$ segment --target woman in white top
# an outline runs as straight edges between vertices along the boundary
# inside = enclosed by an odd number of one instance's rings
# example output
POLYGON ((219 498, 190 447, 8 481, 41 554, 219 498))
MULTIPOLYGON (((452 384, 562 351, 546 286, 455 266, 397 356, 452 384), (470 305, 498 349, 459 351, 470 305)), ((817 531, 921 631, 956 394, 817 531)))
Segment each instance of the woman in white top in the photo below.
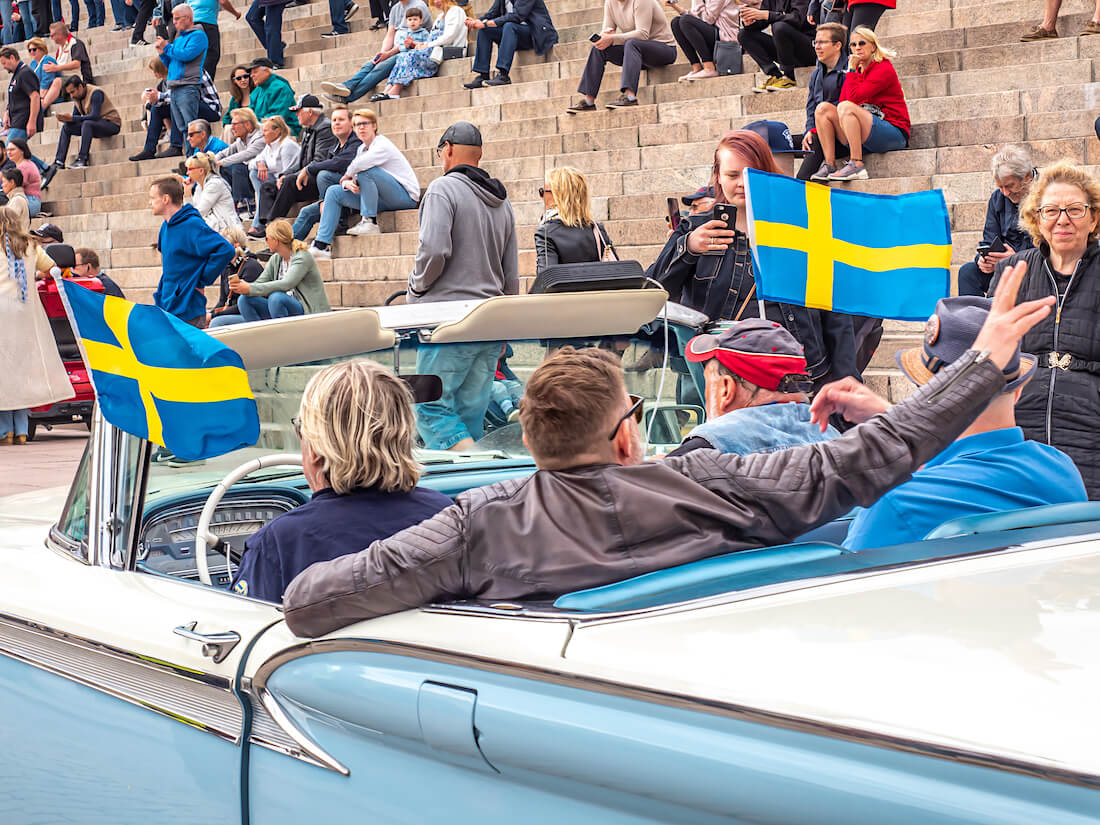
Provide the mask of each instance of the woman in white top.
POLYGON ((60 401, 72 396, 73 389, 61 359, 37 291, 34 273, 37 248, 21 224, 21 217, 6 206, 0 210, 0 331, 0 362, 6 366, 0 373, 0 432, 0 445, 25 444, 28 432, 29 408, 60 401))
POLYGON ((355 112, 352 117, 354 131, 361 145, 338 185, 332 185, 325 192, 320 224, 316 238, 310 249, 315 258, 331 259, 331 245, 343 207, 359 210, 363 220, 347 231, 349 235, 366 235, 381 234, 376 219, 378 212, 416 208, 420 187, 413 168, 397 147, 387 138, 378 134, 378 119, 374 110, 362 109, 355 112))
POLYGON ((199 152, 186 160, 186 167, 188 178, 181 180, 186 186, 189 182, 192 186, 192 203, 210 227, 218 233, 231 226, 241 226, 241 220, 237 213, 229 184, 217 172, 217 166, 212 153, 203 153, 199 152))
POLYGON ((396 63, 388 78, 384 94, 393 99, 399 98, 402 88, 417 79, 435 76, 443 59, 443 48, 466 48, 468 40, 468 30, 465 24, 467 14, 464 8, 455 4, 454 0, 429 0, 436 20, 429 39, 398 55, 396 63))
POLYGON ((276 192, 276 182, 279 176, 296 164, 301 146, 290 136, 290 130, 283 117, 276 115, 265 119, 260 127, 265 146, 258 155, 249 162, 249 174, 255 194, 258 215, 263 215, 267 213, 276 192), (264 183, 271 182, 264 197, 264 183))

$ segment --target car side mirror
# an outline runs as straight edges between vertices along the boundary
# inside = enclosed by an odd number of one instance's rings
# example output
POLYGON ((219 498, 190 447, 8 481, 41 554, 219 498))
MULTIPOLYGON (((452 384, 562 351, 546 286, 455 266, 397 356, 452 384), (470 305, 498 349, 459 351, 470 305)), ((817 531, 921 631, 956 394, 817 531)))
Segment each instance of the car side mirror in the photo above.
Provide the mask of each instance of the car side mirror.
POLYGON ((644 432, 650 433, 650 442, 661 444, 679 444, 690 431, 705 420, 705 413, 702 407, 694 405, 662 405, 645 410, 644 423, 644 432))
POLYGON ((437 401, 442 397, 442 381, 439 376, 432 374, 410 374, 397 376, 402 380, 406 382, 413 396, 414 403, 423 403, 437 401))

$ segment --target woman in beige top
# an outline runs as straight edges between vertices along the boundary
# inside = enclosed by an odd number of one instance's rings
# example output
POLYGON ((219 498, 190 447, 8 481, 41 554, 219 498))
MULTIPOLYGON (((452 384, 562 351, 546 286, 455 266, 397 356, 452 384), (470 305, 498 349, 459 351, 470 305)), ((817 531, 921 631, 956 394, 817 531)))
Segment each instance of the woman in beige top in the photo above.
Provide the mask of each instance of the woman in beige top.
POLYGON ((595 97, 599 92, 607 62, 622 66, 620 97, 607 107, 611 109, 639 105, 636 95, 641 69, 670 65, 675 61, 677 53, 675 41, 659 0, 605 0, 605 12, 601 31, 593 42, 578 90, 584 99, 567 109, 570 114, 596 110, 595 97))

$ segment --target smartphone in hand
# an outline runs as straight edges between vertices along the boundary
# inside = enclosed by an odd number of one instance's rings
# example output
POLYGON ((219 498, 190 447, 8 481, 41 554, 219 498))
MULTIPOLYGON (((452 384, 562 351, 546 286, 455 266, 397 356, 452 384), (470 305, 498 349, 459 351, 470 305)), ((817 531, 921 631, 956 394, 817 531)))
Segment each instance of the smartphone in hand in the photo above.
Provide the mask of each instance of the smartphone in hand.
POLYGON ((670 229, 675 230, 680 224, 681 216, 678 199, 674 197, 670 197, 666 199, 667 209, 667 218, 669 221, 670 229))
POLYGON ((590 42, 594 43, 598 42, 601 38, 601 34, 595 33, 589 37, 590 42))
POLYGON ((727 203, 719 203, 714 205, 713 212, 714 220, 721 220, 726 224, 726 228, 731 231, 735 231, 736 221, 737 209, 734 205, 727 203))

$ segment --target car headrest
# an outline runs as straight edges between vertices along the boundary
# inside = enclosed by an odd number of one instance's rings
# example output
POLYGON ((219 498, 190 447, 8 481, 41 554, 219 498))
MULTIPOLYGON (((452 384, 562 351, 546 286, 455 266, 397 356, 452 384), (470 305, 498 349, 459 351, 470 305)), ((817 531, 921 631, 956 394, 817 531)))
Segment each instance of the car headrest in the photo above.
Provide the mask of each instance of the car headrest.
POLYGON ((54 262, 60 269, 70 269, 75 266, 75 253, 71 245, 62 243, 50 243, 45 248, 45 252, 54 262))

